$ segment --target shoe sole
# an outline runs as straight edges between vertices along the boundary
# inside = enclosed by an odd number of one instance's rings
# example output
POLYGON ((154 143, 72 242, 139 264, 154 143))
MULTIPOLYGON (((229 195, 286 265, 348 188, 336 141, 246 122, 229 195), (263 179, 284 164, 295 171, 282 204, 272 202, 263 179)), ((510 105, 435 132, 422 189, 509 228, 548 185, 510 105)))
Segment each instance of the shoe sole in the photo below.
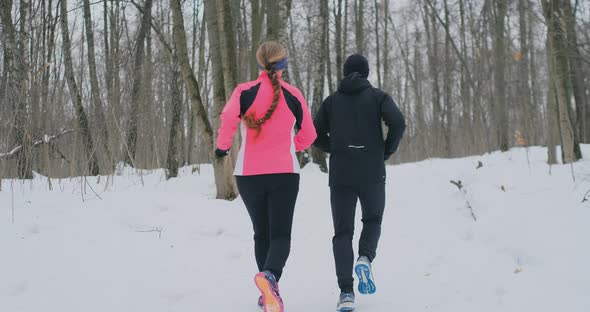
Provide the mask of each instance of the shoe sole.
POLYGON ((284 308, 281 299, 275 295, 275 293, 272 289, 270 283, 263 272, 259 272, 261 273, 256 274, 254 280, 257 287, 261 293, 263 297, 263 302, 265 303, 263 309, 264 312, 284 312, 284 308))
POLYGON ((351 312, 355 310, 355 307, 340 307, 342 308, 337 308, 336 311, 339 312, 351 312))
POLYGON ((371 270, 369 266, 363 263, 355 265, 355 271, 358 277, 359 281, 358 289, 361 294, 374 294, 376 291, 376 287, 372 278, 371 270))

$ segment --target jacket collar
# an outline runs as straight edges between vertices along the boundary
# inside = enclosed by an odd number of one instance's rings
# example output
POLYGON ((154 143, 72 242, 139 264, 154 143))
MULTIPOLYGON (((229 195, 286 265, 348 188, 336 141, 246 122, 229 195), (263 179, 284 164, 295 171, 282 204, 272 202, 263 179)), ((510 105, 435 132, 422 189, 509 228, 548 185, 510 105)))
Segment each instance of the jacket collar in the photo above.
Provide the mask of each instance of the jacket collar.
POLYGON ((342 79, 337 90, 343 93, 351 94, 360 92, 368 88, 373 87, 367 79, 362 77, 360 73, 354 72, 342 79))

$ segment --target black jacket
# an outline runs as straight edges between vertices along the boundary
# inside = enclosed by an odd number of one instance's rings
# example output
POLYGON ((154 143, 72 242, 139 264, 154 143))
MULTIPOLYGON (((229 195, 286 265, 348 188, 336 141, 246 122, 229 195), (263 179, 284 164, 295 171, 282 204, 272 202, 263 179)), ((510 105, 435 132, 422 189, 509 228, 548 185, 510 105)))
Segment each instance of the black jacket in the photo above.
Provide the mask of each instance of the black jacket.
POLYGON ((379 89, 372 87, 368 80, 362 77, 356 72, 343 79, 340 83, 338 91, 326 98, 315 116, 314 123, 318 136, 314 145, 325 152, 330 154, 330 185, 354 185, 385 182, 385 161, 397 150, 406 126, 405 119, 390 95, 379 89), (387 134, 384 139, 382 120, 388 128, 387 134))

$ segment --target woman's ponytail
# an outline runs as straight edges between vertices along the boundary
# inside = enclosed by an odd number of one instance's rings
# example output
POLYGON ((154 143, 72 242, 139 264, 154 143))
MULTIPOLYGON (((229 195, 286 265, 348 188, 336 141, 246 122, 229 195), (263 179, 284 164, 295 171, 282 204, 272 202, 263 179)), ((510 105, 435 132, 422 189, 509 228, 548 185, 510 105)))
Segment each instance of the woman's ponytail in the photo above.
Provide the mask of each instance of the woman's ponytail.
POLYGON ((269 76, 273 89, 273 100, 271 105, 262 118, 256 119, 254 111, 248 114, 243 117, 243 120, 248 128, 255 129, 259 133, 263 124, 269 119, 270 119, 277 107, 279 102, 281 87, 278 75, 276 71, 277 63, 283 65, 286 57, 286 50, 279 42, 269 41, 262 44, 257 51, 257 60, 260 66, 269 76))

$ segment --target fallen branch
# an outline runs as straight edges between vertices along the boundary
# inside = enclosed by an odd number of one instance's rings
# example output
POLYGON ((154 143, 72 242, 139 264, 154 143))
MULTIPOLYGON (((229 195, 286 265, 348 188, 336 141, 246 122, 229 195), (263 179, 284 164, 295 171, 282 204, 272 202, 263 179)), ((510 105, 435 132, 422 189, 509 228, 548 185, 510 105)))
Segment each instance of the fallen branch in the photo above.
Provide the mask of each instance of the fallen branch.
POLYGON ((463 186, 461 181, 460 180, 456 181, 451 180, 450 183, 454 185, 460 190, 462 190, 463 186))
MULTIPOLYGON (((62 136, 73 132, 76 130, 70 129, 62 129, 58 134, 49 136, 50 135, 46 135, 41 139, 36 140, 32 143, 32 147, 35 148, 44 145, 50 145, 56 140, 62 136)), ((0 159, 11 159, 16 157, 23 149, 23 145, 18 145, 10 151, 6 153, 0 153, 0 159)))
POLYGON ((148 230, 137 230, 134 232, 142 233, 146 233, 157 232, 158 234, 158 238, 161 239, 161 237, 163 229, 158 227, 148 230))
POLYGON ((590 201, 590 190, 588 190, 585 194, 583 198, 582 203, 584 203, 588 201, 590 201))
POLYGON ((470 211, 470 213, 474 221, 477 221, 477 218, 474 212, 474 210, 472 206, 467 198, 467 192, 462 183, 460 180, 456 181, 451 180, 450 183, 454 185, 463 193, 466 204, 470 211))

